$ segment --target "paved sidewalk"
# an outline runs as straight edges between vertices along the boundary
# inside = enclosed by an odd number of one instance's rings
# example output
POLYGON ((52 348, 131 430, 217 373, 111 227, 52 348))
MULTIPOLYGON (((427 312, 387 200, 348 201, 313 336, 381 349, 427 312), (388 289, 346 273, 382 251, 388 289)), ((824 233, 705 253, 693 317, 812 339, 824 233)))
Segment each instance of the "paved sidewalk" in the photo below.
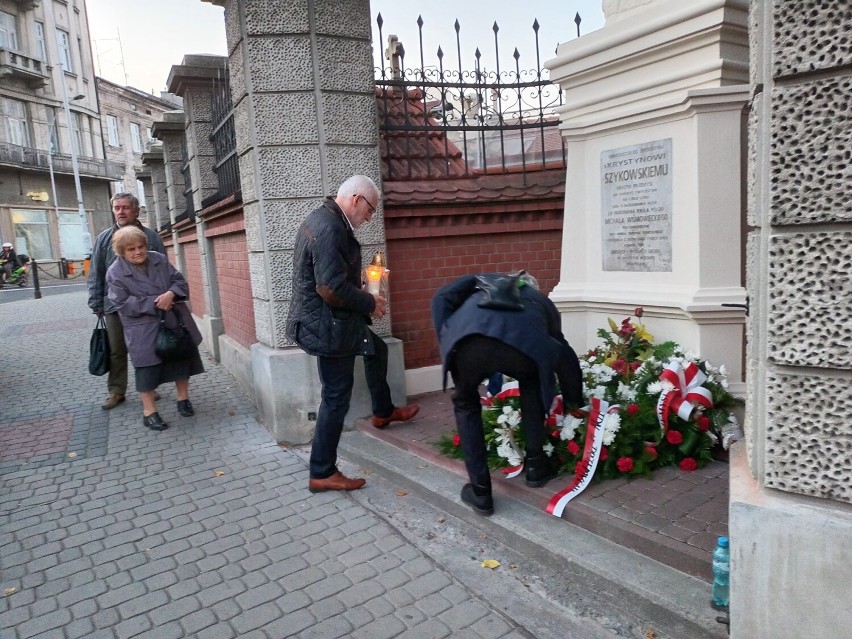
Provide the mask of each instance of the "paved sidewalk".
POLYGON ((43 298, 12 301, 2 305, 4 357, 0 378, 0 639, 257 638, 546 639, 595 638, 719 639, 725 634, 709 607, 708 583, 540 511, 544 493, 500 492, 496 515, 482 519, 457 500, 461 479, 445 470, 459 463, 437 457, 426 440, 449 425, 446 394, 423 397, 424 409, 414 422, 384 430, 384 441, 357 431, 344 433, 342 470, 369 478, 361 491, 312 495, 307 490, 306 449, 281 449, 258 421, 252 404, 227 371, 205 357, 206 373, 192 379, 191 395, 197 416, 183 419, 177 413, 173 386, 161 388, 160 413, 172 427, 159 434, 143 428, 138 394, 131 391, 126 402, 110 412, 100 410, 107 383, 87 373, 88 343, 94 321, 82 290, 43 298), (483 559, 497 559, 502 565, 494 571, 481 567, 483 559))
MULTIPOLYGON (((85 306, 85 294, 77 293, 5 305, 2 329, 4 364, 0 377, 0 633, 1 639, 50 638, 264 638, 407 637, 529 638, 534 636, 456 578, 350 495, 335 493, 312 495, 306 490, 307 470, 304 461, 292 451, 279 448, 256 419, 254 408, 226 371, 208 360, 206 374, 193 379, 191 394, 197 413, 192 419, 177 416, 173 388, 161 389, 160 412, 172 428, 158 434, 141 426, 141 410, 137 394, 109 413, 98 408, 105 395, 105 380, 86 373, 88 340, 94 321, 85 306)), ((513 581, 508 572, 494 572, 489 579, 513 581)), ((382 482, 371 481, 376 496, 382 482)))

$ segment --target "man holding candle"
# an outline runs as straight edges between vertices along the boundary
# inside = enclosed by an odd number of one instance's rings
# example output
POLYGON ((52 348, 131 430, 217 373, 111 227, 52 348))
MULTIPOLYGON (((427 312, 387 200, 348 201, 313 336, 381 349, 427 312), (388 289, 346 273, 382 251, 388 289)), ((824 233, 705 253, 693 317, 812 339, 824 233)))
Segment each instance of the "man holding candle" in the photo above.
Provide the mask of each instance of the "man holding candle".
POLYGON ((366 480, 346 478, 336 467, 337 450, 354 383, 355 356, 363 356, 367 383, 371 395, 374 427, 383 428, 392 422, 410 420, 418 413, 419 406, 394 407, 387 379, 388 348, 384 341, 370 330, 371 318, 379 319, 387 313, 387 300, 379 293, 371 293, 362 289, 361 246, 353 233, 364 223, 371 221, 381 195, 374 182, 366 176, 354 175, 341 184, 336 197, 329 197, 305 219, 298 232, 294 249, 293 289, 286 327, 286 337, 317 358, 322 395, 310 458, 309 490, 316 492, 331 490, 354 490, 362 487, 366 480))

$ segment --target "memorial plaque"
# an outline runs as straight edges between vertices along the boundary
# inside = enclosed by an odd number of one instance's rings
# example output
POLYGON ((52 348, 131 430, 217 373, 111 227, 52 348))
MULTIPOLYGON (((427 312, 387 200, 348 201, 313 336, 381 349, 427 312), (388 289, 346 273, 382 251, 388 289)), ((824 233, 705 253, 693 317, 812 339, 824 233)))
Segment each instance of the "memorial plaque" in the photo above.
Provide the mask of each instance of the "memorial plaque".
POLYGON ((606 150, 601 153, 601 224, 604 271, 657 272, 670 272, 672 268, 671 218, 672 214, 672 139, 668 138, 637 145, 606 150))

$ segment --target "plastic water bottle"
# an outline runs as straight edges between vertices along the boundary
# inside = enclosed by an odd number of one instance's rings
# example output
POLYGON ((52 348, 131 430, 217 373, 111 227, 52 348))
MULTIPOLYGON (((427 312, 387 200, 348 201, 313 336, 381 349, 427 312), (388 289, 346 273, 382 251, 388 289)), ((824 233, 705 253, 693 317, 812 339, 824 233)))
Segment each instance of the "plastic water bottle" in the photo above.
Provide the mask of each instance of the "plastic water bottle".
POLYGON ((714 577, 712 595, 713 606, 717 608, 727 608, 729 604, 729 575, 730 571, 729 540, 727 537, 719 537, 716 549, 713 554, 713 571, 714 577))

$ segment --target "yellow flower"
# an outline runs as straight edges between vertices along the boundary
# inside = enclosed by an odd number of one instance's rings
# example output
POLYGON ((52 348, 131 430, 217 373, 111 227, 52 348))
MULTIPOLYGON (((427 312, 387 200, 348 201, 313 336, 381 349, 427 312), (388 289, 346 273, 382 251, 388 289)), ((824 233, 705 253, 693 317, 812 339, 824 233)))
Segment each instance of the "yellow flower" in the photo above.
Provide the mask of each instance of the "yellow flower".
POLYGON ((647 330, 644 325, 641 324, 637 325, 633 325, 636 330, 636 336, 641 340, 645 340, 651 342, 653 341, 653 337, 647 330))

